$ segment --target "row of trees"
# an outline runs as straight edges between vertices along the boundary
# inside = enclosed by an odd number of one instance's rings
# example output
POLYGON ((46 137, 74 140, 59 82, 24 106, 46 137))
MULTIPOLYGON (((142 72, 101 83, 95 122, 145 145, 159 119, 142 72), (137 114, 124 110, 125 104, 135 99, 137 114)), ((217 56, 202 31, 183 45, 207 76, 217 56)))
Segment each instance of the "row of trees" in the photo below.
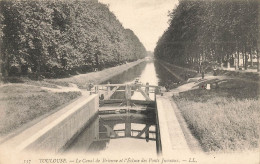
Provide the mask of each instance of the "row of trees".
POLYGON ((144 57, 146 53, 145 48, 133 32, 128 29, 124 29, 113 13, 109 11, 108 6, 97 2, 96 0, 88 0, 84 1, 78 0, 67 0, 47 1, 43 0, 35 1, 28 0, 24 1, 6 1, 0 1, 0 22, 2 70, 4 76, 8 76, 14 74, 25 74, 29 71, 38 75, 43 75, 54 76, 71 73, 78 71, 86 72, 93 68, 102 68, 116 65, 128 61, 133 61, 144 57))
MULTIPOLYGON (((249 57, 251 60, 251 65, 253 65, 253 60, 251 59, 258 58, 258 64, 259 62, 259 27, 259 0, 243 0, 239 1, 233 0, 201 0, 197 1, 189 0, 180 0, 178 6, 170 14, 169 26, 162 36, 159 40, 155 49, 155 56, 163 60, 169 61, 176 64, 182 65, 186 64, 190 65, 195 64, 200 64, 205 61, 210 62, 217 62, 220 64, 226 63, 228 67, 232 58, 236 70, 240 64, 241 65, 239 57, 243 59, 243 65, 245 69, 247 69, 249 57)), ((260 70, 259 65, 257 70, 260 70)))

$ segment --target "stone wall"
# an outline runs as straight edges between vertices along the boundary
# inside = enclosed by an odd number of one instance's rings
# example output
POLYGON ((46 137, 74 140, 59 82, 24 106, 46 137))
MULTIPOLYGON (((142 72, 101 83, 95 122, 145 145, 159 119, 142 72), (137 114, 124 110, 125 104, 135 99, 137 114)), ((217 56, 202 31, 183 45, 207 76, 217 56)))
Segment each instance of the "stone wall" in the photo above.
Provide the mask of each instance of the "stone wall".
POLYGON ((44 127, 43 129, 39 129, 34 135, 29 137, 29 139, 25 141, 18 146, 20 150, 24 149, 29 150, 43 150, 43 151, 47 150, 53 152, 59 152, 71 139, 77 135, 92 118, 97 114, 99 106, 99 99, 98 95, 91 95, 84 101, 86 102, 81 102, 52 122, 44 127))

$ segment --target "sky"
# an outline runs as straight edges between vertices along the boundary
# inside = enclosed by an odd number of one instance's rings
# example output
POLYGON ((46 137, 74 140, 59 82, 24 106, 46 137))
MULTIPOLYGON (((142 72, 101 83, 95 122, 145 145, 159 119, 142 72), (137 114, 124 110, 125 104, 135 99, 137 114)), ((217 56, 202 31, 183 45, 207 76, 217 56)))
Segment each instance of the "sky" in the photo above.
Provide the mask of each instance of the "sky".
POLYGON ((138 37, 148 51, 153 51, 159 38, 168 27, 168 21, 169 19, 168 15, 168 11, 172 11, 173 7, 174 9, 178 3, 178 0, 100 0, 98 1, 105 4, 109 4, 109 9, 115 14, 118 19, 123 25, 124 27, 132 30, 138 37))

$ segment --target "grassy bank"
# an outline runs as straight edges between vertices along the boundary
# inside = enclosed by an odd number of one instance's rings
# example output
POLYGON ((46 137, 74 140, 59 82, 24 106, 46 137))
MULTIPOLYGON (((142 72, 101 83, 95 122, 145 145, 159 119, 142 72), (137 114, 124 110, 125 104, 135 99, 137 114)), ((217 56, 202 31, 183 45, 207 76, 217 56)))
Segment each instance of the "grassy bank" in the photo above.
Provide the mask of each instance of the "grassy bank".
POLYGON ((259 81, 260 79, 259 73, 255 72, 247 72, 236 70, 218 70, 215 72, 219 75, 225 75, 231 77, 240 78, 249 79, 255 81, 259 81))
POLYGON ((38 87, 34 86, 29 86, 21 84, 12 85, 4 86, 0 88, 0 113, 1 111, 0 118, 0 135, 6 134, 14 130, 24 124, 46 113, 50 112, 60 106, 67 103, 81 94, 80 92, 56 93, 49 92, 42 90, 38 87))
POLYGON ((175 101, 194 136, 198 139, 205 151, 222 151, 245 150, 250 150, 259 148, 260 123, 259 118, 260 118, 259 97, 259 83, 256 81, 251 81, 244 79, 228 79, 220 83, 218 88, 214 88, 210 90, 198 89, 180 93, 180 96, 174 97, 175 101))

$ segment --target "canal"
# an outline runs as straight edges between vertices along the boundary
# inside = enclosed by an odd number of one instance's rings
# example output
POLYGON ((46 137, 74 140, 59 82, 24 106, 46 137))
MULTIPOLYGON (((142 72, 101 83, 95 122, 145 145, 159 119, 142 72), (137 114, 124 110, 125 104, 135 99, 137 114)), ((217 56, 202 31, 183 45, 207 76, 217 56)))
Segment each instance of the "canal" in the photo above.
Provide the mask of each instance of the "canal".
MULTIPOLYGON (((131 112, 125 113, 99 114, 90 122, 86 126, 84 129, 73 141, 66 149, 65 152, 74 152, 90 154, 116 154, 124 152, 127 154, 136 154, 140 155, 143 154, 156 155, 159 149, 158 132, 156 118, 156 109, 150 110, 140 113, 135 113, 131 112)), ((173 77, 169 72, 162 67, 155 61, 146 61, 137 65, 122 73, 104 82, 104 84, 110 83, 113 84, 117 84, 134 83, 138 79, 139 83, 164 86, 169 81, 177 83, 178 79, 173 77)), ((143 100, 143 96, 139 92, 134 92, 131 99, 143 100)), ((116 93, 111 97, 117 98, 124 95, 116 93)), ((149 95, 153 99, 154 95, 149 95)))

